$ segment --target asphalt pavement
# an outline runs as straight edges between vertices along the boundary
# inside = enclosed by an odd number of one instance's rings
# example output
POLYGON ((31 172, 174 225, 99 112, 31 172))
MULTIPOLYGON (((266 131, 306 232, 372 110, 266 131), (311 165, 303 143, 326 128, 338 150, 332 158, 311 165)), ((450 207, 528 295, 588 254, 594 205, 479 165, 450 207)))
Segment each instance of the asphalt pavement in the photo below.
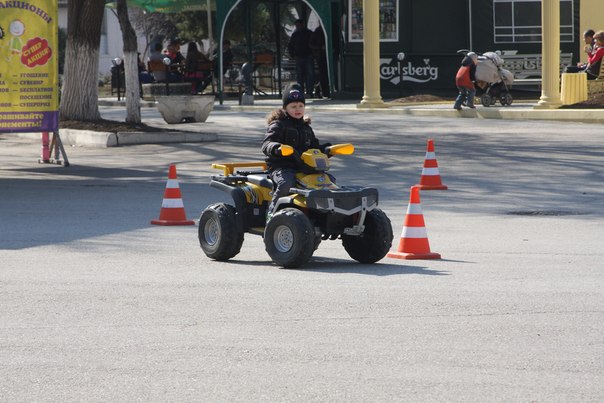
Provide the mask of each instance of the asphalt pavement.
MULTIPOLYGON (((604 400, 604 253, 601 246, 604 233, 604 126, 600 124, 528 119, 460 119, 446 106, 435 116, 360 111, 352 104, 346 114, 309 105, 315 132, 323 141, 355 143, 356 154, 330 159, 338 183, 378 187, 381 207, 391 220, 397 246, 409 201, 409 187, 419 181, 428 139, 434 139, 440 173, 449 190, 421 192, 421 204, 430 246, 443 259, 411 261, 387 258, 372 266, 352 262, 339 241, 323 241, 308 264, 297 270, 284 270, 269 262, 261 237, 246 235, 241 252, 228 263, 206 259, 197 242, 197 226, 166 227, 149 224, 159 215, 170 163, 175 164, 187 217, 194 220, 208 204, 229 201, 228 195, 208 186, 212 163, 259 159, 266 109, 239 109, 239 105, 216 107, 206 122, 177 125, 187 131, 214 135, 210 142, 143 144, 106 148, 68 145, 69 167, 39 163, 40 136, 0 135, 0 401, 326 401, 349 402, 399 401, 418 402, 594 402, 604 400)), ((142 108, 144 123, 167 127, 154 107, 142 108)), ((123 106, 101 106, 103 118, 119 120, 126 116, 123 106)))

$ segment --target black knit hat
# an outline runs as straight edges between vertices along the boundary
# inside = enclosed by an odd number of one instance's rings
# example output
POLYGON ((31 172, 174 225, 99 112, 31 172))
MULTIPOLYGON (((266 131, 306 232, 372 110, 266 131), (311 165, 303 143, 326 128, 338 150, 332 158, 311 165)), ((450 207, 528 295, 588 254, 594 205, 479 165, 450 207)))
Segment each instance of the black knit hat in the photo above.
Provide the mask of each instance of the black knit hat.
POLYGON ((283 109, 290 103, 295 102, 301 102, 305 105, 305 100, 303 92, 298 84, 291 84, 283 91, 283 109))

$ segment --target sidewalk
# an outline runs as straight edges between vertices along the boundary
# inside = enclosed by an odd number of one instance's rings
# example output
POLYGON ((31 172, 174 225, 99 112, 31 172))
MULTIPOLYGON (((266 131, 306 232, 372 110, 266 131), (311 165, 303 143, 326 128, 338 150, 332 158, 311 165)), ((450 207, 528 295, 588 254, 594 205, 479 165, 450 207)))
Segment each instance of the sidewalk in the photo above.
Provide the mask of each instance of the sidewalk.
MULTIPOLYGON (((308 99, 306 103, 308 111, 353 112, 409 115, 414 116, 425 116, 497 119, 538 120, 549 120, 572 121, 584 123, 604 123, 604 113, 598 109, 535 109, 536 101, 530 101, 522 100, 505 107, 499 104, 489 107, 478 105, 476 109, 465 109, 460 112, 452 108, 453 101, 445 103, 399 104, 392 102, 385 102, 388 108, 358 108, 359 100, 308 99)), ((255 98, 254 105, 239 105, 237 100, 225 100, 223 104, 215 103, 214 110, 224 110, 269 111, 282 105, 280 99, 255 98)), ((99 106, 116 106, 125 105, 124 101, 118 102, 116 98, 103 98, 99 100, 99 106)), ((155 107, 155 102, 143 101, 140 107, 155 107)))
MULTIPOLYGON (((385 114, 407 116, 430 117, 524 120, 554 120, 584 123, 604 123, 604 113, 597 109, 533 109, 537 101, 523 100, 506 107, 499 104, 490 107, 478 106, 474 109, 453 110, 452 102, 434 103, 399 104, 392 102, 385 102, 387 108, 359 108, 359 100, 308 99, 306 104, 308 112, 333 112, 385 114)), ((64 144, 73 146, 106 147, 140 144, 181 143, 215 141, 219 139, 217 133, 200 132, 198 123, 167 124, 162 118, 153 101, 141 101, 141 108, 144 112, 143 122, 147 125, 160 128, 167 131, 153 133, 145 132, 130 132, 116 133, 87 130, 61 129, 61 137, 64 144)), ((214 111, 250 111, 267 112, 281 106, 281 99, 254 99, 254 105, 240 105, 236 99, 225 100, 222 104, 215 102, 214 111)), ((125 101, 114 98, 99 98, 99 107, 102 112, 117 108, 125 108, 125 101)))

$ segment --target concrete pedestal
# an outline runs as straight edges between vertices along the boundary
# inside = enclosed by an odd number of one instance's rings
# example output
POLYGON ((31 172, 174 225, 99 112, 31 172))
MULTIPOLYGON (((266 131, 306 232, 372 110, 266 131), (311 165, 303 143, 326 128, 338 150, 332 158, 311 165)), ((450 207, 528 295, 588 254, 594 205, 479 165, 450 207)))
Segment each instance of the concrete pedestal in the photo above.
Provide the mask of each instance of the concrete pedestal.
POLYGON ((582 102, 588 99, 587 86, 587 77, 586 73, 562 73, 561 90, 561 100, 563 105, 569 105, 582 102))
POLYGON ((205 122, 213 109, 215 99, 215 95, 196 95, 182 96, 175 95, 171 96, 160 96, 156 97, 158 110, 166 122, 170 124, 182 123, 185 119, 189 122, 205 122))
POLYGON ((254 105, 254 97, 253 95, 249 95, 244 93, 241 97, 241 105, 254 105))

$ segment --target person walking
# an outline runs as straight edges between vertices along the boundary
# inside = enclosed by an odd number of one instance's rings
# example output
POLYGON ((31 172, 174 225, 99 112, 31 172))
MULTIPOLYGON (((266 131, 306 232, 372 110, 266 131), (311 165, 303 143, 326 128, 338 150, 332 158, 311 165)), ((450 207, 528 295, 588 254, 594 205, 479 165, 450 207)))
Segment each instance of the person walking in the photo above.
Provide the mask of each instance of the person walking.
POLYGON ((305 26, 303 18, 295 21, 295 29, 288 44, 288 54, 295 60, 297 81, 303 92, 306 90, 307 97, 312 97, 313 93, 314 75, 314 68, 310 43, 312 32, 305 26))
MULTIPOLYGON (((314 59, 317 63, 318 71, 319 74, 320 94, 323 97, 329 98, 330 96, 328 69, 326 54, 325 35, 322 27, 318 26, 312 34, 309 44, 314 59)), ((319 93, 314 95, 319 96, 319 93)))
POLYGON ((465 101, 467 106, 472 109, 475 109, 474 102, 476 91, 474 84, 476 67, 478 59, 478 55, 473 52, 469 52, 464 58, 460 67, 456 75, 456 83, 459 93, 454 104, 454 109, 459 111, 463 109, 461 106, 465 101))

